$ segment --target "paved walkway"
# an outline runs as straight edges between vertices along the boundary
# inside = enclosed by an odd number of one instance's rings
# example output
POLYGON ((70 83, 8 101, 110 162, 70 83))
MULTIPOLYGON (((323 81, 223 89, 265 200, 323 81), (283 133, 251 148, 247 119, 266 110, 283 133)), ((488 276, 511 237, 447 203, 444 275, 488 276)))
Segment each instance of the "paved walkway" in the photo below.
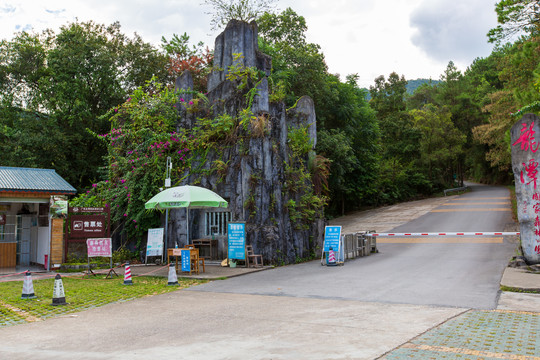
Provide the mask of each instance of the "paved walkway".
POLYGON ((502 311, 497 310, 493 311, 469 311, 418 337, 385 356, 384 359, 501 359, 519 359, 536 360, 540 359, 540 313, 536 312, 502 311))

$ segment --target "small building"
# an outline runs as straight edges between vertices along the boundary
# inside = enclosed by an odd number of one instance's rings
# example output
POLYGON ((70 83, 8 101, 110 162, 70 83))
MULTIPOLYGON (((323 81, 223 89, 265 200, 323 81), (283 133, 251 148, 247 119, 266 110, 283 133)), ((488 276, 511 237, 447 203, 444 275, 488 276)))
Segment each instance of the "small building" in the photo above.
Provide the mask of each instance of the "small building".
POLYGON ((0 267, 3 271, 24 270, 33 265, 41 265, 48 269, 48 263, 62 262, 63 250, 63 219, 52 219, 49 211, 51 200, 56 197, 76 194, 76 189, 55 172, 55 170, 47 169, 8 167, 0 166, 0 267), (55 256, 60 259, 53 259, 55 256))

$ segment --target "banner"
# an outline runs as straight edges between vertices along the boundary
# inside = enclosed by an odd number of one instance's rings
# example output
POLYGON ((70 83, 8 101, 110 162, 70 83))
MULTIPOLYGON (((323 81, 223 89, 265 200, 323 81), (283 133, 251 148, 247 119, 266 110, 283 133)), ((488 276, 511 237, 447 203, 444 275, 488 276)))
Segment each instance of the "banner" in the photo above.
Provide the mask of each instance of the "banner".
POLYGON ((234 223, 228 222, 228 259, 238 259, 243 260, 246 258, 245 251, 246 240, 245 231, 245 223, 234 223))
POLYGON ((157 228, 155 229, 148 229, 148 238, 146 250, 146 256, 161 256, 163 253, 163 246, 164 228, 157 228))

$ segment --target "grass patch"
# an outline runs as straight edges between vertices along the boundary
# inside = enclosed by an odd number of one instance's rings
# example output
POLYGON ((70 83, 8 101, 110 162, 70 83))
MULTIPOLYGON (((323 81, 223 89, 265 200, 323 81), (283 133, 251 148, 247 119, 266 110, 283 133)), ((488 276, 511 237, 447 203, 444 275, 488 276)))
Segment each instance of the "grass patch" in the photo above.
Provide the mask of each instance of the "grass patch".
POLYGON ((500 290, 508 292, 526 293, 535 294, 540 294, 540 290, 534 289, 525 289, 510 287, 501 285, 500 288, 500 290))
POLYGON ((21 299, 23 281, 0 282, 0 327, 19 324, 27 322, 40 321, 48 318, 72 313, 116 302, 126 301, 146 296, 156 295, 170 292, 202 283, 207 281, 192 279, 179 279, 179 286, 167 286, 168 279, 163 277, 153 277, 147 276, 133 277, 133 286, 123 286, 123 277, 106 280, 104 275, 89 279, 79 276, 62 277, 67 305, 53 306, 52 301, 54 285, 54 278, 33 281, 34 292, 37 298, 33 299, 21 299))

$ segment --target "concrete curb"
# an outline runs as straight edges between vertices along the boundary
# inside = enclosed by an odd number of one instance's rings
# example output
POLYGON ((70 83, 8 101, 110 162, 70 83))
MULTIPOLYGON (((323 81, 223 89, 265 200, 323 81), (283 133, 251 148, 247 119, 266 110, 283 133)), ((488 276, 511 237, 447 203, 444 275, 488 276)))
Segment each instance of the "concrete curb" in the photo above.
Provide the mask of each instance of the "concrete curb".
POLYGON ((501 280, 500 285, 509 288, 524 291, 533 291, 540 292, 540 274, 530 273, 523 269, 507 267, 504 272, 501 280))

